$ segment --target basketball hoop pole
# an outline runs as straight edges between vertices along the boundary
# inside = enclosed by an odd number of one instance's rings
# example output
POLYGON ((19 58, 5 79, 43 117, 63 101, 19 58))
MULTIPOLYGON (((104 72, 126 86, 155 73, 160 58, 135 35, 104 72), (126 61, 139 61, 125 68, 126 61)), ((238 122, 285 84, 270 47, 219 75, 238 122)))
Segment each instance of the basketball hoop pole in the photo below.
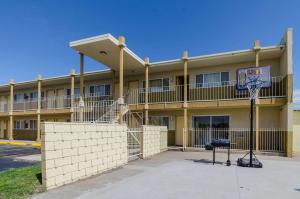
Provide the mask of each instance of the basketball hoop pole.
POLYGON ((250 119, 250 152, 249 156, 250 154, 250 159, 249 166, 252 167, 253 167, 253 163, 252 165, 253 161, 253 113, 254 101, 256 100, 252 99, 249 101, 251 102, 250 119))

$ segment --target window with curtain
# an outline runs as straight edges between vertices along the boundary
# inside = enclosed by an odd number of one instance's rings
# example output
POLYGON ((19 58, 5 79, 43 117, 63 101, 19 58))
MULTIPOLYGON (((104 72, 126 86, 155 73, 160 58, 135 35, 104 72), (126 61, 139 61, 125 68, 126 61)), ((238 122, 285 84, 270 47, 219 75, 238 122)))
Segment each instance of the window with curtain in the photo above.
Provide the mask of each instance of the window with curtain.
MULTIPOLYGON (((74 87, 74 95, 75 97, 79 97, 80 95, 80 88, 76 87, 75 89, 74 87)), ((67 96, 71 96, 71 89, 67 89, 67 90, 66 93, 67 91, 67 96)))
POLYGON ((104 84, 102 85, 90 86, 90 95, 95 96, 110 96, 111 94, 111 86, 108 84, 104 84))
MULTIPOLYGON (((149 80, 149 92, 157 92, 168 91, 169 89, 169 78, 164 78, 160 79, 157 79, 149 80)), ((145 89, 145 81, 143 81, 143 89, 145 89)))
POLYGON ((203 88, 212 87, 217 87, 230 84, 229 83, 229 72, 217 72, 213 73, 209 73, 196 75, 196 87, 205 87, 203 88))

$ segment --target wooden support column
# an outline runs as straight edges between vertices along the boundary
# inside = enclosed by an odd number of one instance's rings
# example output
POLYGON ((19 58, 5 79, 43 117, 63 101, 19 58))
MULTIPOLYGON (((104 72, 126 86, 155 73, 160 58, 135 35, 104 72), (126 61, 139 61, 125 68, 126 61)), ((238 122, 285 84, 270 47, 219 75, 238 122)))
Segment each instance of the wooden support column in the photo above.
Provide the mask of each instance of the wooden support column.
POLYGON ((125 38, 124 36, 120 36, 119 39, 119 74, 119 100, 118 98, 119 104, 119 123, 122 124, 123 124, 123 115, 124 97, 124 91, 123 93, 124 85, 124 78, 123 80, 124 73, 123 75, 124 69, 124 54, 125 42, 125 38))
MULTIPOLYGON (((258 102, 259 104, 259 99, 257 99, 255 105, 255 130, 256 134, 255 139, 256 147, 256 151, 259 151, 259 134, 260 136, 259 129, 260 131, 259 126, 260 128, 259 121, 259 107, 258 102)), ((260 41, 258 40, 256 40, 254 44, 254 48, 253 48, 255 53, 256 63, 256 67, 259 67, 259 63, 260 59, 259 61, 260 45, 260 41)))
POLYGON ((145 125, 149 125, 149 115, 148 110, 149 108, 148 99, 149 91, 148 93, 149 87, 149 64, 150 66, 149 62, 149 58, 147 56, 144 60, 145 64, 145 104, 144 108, 145 118, 145 125))
POLYGON ((79 119, 82 123, 83 120, 84 108, 84 55, 83 53, 79 53, 80 55, 80 103, 79 101, 80 111, 79 119))
POLYGON ((70 72, 71 81, 70 84, 70 106, 71 118, 71 122, 74 122, 74 113, 75 97, 75 74, 76 74, 74 69, 73 68, 70 72))
POLYGON ((42 83, 42 79, 41 75, 38 75, 37 79, 38 87, 37 105, 37 137, 36 141, 39 142, 41 141, 41 91, 42 83))
POLYGON ((8 132, 8 138, 11 142, 13 139, 13 127, 14 129, 13 113, 14 97, 14 84, 15 84, 14 80, 11 80, 9 84, 10 84, 10 92, 9 109, 9 115, 8 132))
POLYGON ((188 64, 188 52, 186 51, 184 51, 182 59, 184 64, 184 99, 183 107, 184 111, 184 121, 183 138, 183 150, 185 150, 187 146, 188 142, 188 103, 187 105, 188 98, 187 94, 188 84, 187 78, 188 74, 188 68, 187 70, 188 64))

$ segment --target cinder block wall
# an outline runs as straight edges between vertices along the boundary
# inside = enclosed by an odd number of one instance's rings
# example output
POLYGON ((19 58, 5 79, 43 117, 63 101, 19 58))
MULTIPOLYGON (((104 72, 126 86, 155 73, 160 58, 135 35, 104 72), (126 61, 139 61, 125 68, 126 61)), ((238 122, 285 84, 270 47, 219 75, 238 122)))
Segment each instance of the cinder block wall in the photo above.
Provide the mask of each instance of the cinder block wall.
POLYGON ((162 126, 160 132, 161 130, 160 135, 160 151, 163 152, 168 150, 168 130, 166 126, 162 126))
POLYGON ((42 124, 42 178, 44 188, 48 190, 59 186, 77 181, 123 165, 128 163, 127 140, 127 129, 126 125, 110 124, 97 124, 75 123, 68 123, 46 122, 42 124))
POLYGON ((167 127, 157 126, 146 125, 142 126, 143 133, 142 148, 142 158, 146 158, 152 156, 161 152, 165 150, 167 150, 167 127))

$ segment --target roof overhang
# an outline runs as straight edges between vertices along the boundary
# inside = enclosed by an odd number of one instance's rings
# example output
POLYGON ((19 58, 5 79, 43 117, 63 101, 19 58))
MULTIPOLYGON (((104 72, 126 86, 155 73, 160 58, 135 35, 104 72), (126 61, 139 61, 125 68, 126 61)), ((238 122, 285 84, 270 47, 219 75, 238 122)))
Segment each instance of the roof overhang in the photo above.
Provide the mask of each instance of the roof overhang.
MULTIPOLYGON (((106 34, 93 37, 83 39, 70 42, 70 47, 79 52, 99 62, 116 71, 119 71, 119 41, 114 37, 110 34, 106 34)), ((142 71, 144 67, 144 61, 131 51, 129 48, 125 47, 124 50, 124 72, 131 72, 140 70, 142 71)))
MULTIPOLYGON (((206 67, 223 65, 236 63, 255 62, 255 54, 253 49, 247 49, 245 50, 233 51, 222 53, 213 54, 193 57, 189 57, 188 61, 188 65, 189 69, 201 67, 206 67)), ((172 69, 173 70, 182 70, 183 65, 182 64, 182 59, 176 59, 172 60, 155 62, 150 63, 151 71, 154 72, 158 72, 172 69)), ((285 46, 283 45, 276 46, 272 46, 266 47, 261 48, 260 53, 260 59, 263 60, 280 58, 285 46)))
MULTIPOLYGON (((104 70, 85 72, 84 75, 84 80, 87 82, 92 81, 96 81, 100 79, 102 80, 104 79, 108 79, 112 78, 113 74, 111 70, 109 68, 108 70, 104 70)), ((48 87, 62 85, 69 85, 70 83, 70 75, 66 75, 62 76, 58 76, 49 78, 43 78, 42 81, 42 86, 43 88, 48 87)), ((30 89, 34 88, 37 89, 37 80, 33 80, 31 81, 19 82, 15 84, 14 89, 15 91, 26 89, 30 89)), ((4 84, 6 85, 0 85, 0 92, 9 92, 9 84, 4 84)), ((75 74, 75 83, 79 83, 79 74, 75 74)))

